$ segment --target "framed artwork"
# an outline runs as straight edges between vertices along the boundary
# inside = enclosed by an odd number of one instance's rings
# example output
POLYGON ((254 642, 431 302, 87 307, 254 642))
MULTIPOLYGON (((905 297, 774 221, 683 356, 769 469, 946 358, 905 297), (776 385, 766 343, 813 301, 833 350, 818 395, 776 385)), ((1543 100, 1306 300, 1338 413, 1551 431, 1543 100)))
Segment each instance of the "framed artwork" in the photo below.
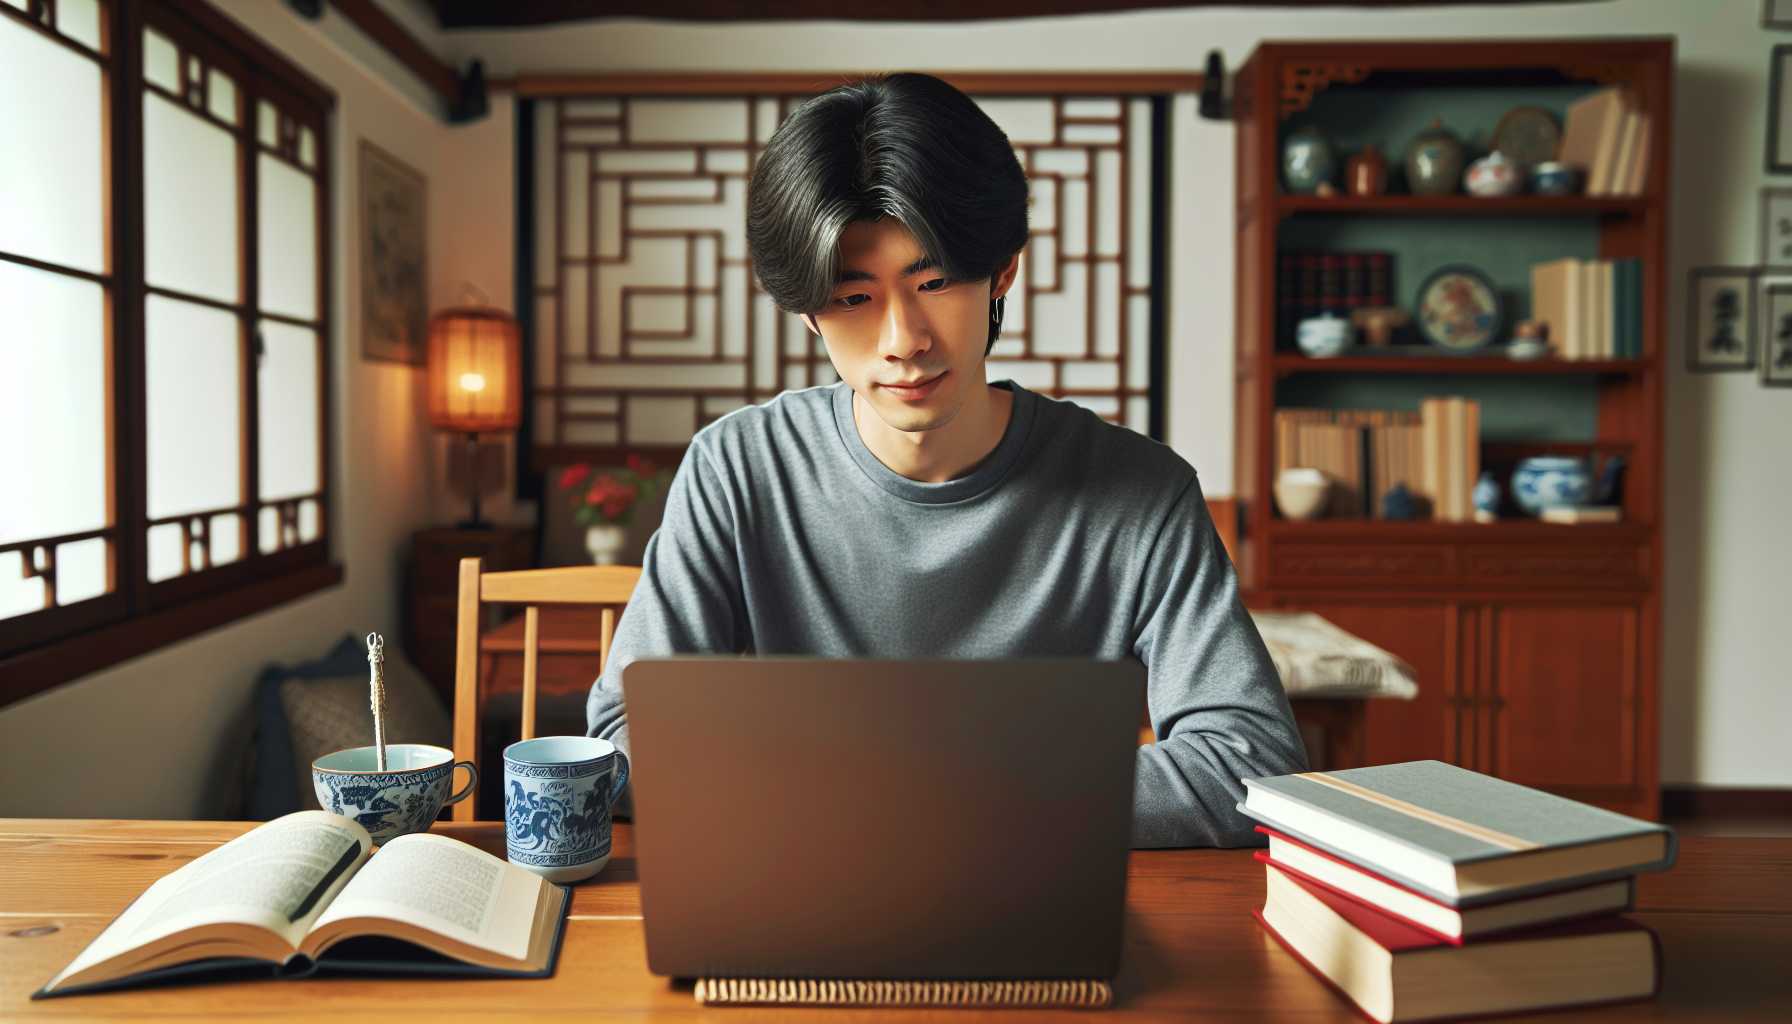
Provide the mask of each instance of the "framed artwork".
POLYGON ((1764 350, 1761 361, 1761 383, 1766 386, 1792 387, 1792 282, 1768 285, 1763 291, 1764 350))
POLYGON ((1703 267, 1690 270, 1687 298, 1687 336, 1688 370, 1694 372, 1746 371, 1756 367, 1755 279, 1758 267, 1703 267))
POLYGON ((1770 187, 1761 189, 1760 210, 1760 249, 1758 261, 1764 265, 1792 265, 1792 188, 1779 188, 1770 187))
POLYGON ((1792 0, 1762 0, 1762 26, 1767 29, 1792 30, 1792 0))
POLYGON ((367 359, 423 365, 426 351, 427 310, 426 239, 426 181, 422 174, 363 138, 359 149, 360 273, 362 356, 367 359))
POLYGON ((1792 44, 1781 44, 1772 48, 1767 135, 1766 169, 1770 173, 1792 173, 1792 117, 1792 99, 1785 94, 1792 89, 1792 44))

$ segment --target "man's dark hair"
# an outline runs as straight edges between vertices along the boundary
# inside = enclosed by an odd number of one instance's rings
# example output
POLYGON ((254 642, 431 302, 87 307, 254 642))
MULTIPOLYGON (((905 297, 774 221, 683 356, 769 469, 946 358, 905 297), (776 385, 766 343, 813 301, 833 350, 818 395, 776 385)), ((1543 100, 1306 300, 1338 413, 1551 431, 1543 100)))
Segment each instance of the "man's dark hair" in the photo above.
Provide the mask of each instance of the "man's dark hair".
MULTIPOLYGON (((1027 179, 1004 132, 965 93, 935 77, 916 72, 869 77, 831 90, 801 104, 773 134, 750 178, 746 235, 753 268, 763 288, 786 311, 809 314, 824 310, 837 282, 839 240, 849 223, 891 217, 903 224, 950 282, 992 277, 1027 243, 1027 179)), ((992 322, 988 344, 993 347, 1000 325, 992 322)))

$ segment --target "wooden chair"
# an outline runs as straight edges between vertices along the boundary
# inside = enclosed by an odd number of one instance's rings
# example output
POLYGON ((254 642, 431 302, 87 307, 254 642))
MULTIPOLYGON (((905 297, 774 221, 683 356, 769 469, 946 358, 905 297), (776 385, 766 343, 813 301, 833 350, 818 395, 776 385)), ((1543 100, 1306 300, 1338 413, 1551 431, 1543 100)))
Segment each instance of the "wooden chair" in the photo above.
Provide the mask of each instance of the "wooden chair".
MULTIPOLYGON (((465 558, 460 561, 453 733, 454 759, 478 761, 480 731, 478 692, 478 675, 481 610, 482 604, 522 604, 526 606, 521 705, 521 739, 533 738, 536 718, 537 665, 539 654, 539 606, 549 604, 597 605, 602 607, 598 671, 606 665, 618 615, 633 593, 641 571, 637 566, 584 566, 484 573, 480 558, 465 558)), ((474 821, 477 794, 452 806, 452 821, 474 821)), ((477 765, 481 772, 495 770, 493 765, 477 765)))

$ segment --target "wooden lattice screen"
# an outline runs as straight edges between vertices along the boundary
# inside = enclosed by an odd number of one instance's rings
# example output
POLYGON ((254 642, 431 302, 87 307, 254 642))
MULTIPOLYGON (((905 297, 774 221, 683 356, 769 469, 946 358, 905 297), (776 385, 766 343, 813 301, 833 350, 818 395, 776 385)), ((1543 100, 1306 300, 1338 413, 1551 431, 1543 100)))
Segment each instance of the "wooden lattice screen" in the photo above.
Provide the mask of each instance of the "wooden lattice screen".
MULTIPOLYGON (((744 232, 746 190, 751 168, 777 125, 805 96, 740 90, 731 95, 536 95, 520 104, 519 166, 523 208, 535 214, 522 234, 522 285, 534 302, 520 311, 530 341, 527 372, 533 387, 525 438, 538 468, 575 460, 615 458, 625 451, 680 451, 694 432, 728 411, 837 378, 821 342, 759 289, 750 269, 744 232)), ((1083 404, 1112 421, 1162 439, 1162 267, 1168 94, 1068 89, 972 95, 1008 135, 1031 182, 1031 237, 988 370, 990 379, 1012 378, 1030 389, 1083 404)))

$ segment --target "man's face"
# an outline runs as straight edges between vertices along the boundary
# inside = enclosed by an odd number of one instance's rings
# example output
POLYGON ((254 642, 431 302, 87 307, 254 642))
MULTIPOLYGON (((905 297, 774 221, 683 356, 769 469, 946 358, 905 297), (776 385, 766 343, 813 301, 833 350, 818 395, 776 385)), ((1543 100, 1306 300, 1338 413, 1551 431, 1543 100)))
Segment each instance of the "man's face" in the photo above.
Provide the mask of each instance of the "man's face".
POLYGON ((1019 254, 992 281, 948 282, 940 268, 928 260, 908 229, 891 217, 872 222, 852 222, 840 240, 840 278, 825 310, 804 318, 822 337, 837 373, 890 428, 906 432, 934 430, 953 421, 968 397, 986 386, 984 363, 990 325, 990 300, 1005 293, 1014 278, 1019 254))

